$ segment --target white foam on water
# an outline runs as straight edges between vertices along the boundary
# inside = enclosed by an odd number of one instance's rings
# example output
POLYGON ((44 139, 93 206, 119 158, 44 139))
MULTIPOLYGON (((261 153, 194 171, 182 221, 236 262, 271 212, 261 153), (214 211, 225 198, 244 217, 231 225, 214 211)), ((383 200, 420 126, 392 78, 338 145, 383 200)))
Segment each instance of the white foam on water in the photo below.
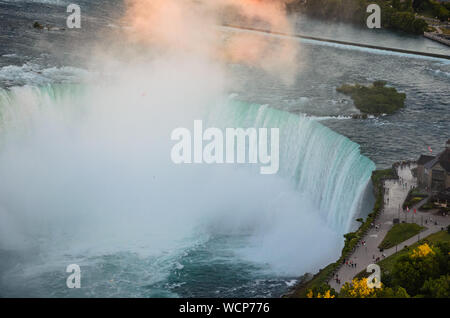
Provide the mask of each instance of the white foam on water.
POLYGON ((69 66, 45 68, 35 63, 28 62, 20 66, 14 65, 10 65, 0 68, 0 81, 7 81, 12 83, 15 85, 40 85, 52 83, 71 83, 84 80, 90 77, 91 75, 88 71, 78 68, 69 66))

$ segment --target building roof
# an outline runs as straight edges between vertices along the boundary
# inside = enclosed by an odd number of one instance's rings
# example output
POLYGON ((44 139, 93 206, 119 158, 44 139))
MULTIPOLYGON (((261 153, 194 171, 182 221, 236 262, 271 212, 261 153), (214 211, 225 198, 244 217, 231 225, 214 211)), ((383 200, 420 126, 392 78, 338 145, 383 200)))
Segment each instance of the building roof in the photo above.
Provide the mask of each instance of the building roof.
POLYGON ((429 169, 430 169, 438 162, 439 158, 440 157, 435 157, 435 158, 430 161, 429 161, 424 164, 424 168, 429 169))
POLYGON ((439 161, 442 167, 448 172, 450 172, 450 148, 448 148, 439 156, 440 160, 439 161))
POLYGON ((424 164, 424 168, 429 169, 431 169, 437 163, 439 163, 442 167, 442 168, 448 172, 450 172, 450 148, 448 148, 445 150, 436 157, 430 161, 429 161, 424 164))
POLYGON ((435 156, 423 155, 421 155, 417 161, 418 166, 419 165, 423 165, 428 162, 435 158, 435 156))

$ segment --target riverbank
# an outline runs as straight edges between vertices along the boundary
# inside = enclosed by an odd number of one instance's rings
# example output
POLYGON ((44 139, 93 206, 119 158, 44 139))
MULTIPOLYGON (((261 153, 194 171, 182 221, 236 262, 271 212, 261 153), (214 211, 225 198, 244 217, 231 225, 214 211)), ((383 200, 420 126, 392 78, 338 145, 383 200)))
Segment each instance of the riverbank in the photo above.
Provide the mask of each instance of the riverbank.
POLYGON ((438 42, 444 44, 448 46, 450 46, 450 40, 447 39, 434 33, 430 32, 424 32, 424 37, 425 37, 438 42))
POLYGON ((429 30, 426 32, 424 32, 424 37, 448 46, 450 46, 450 22, 446 21, 441 21, 437 19, 432 16, 416 15, 420 18, 427 22, 429 26, 429 30))
POLYGON ((339 2, 327 0, 306 1, 299 0, 291 2, 287 7, 290 12, 301 12, 318 19, 335 21, 347 23, 362 27, 367 27, 367 19, 370 13, 367 12, 367 7, 371 4, 376 3, 380 8, 381 20, 383 28, 415 35, 422 35, 428 28, 428 24, 422 19, 416 16, 411 3, 406 3, 396 6, 386 1, 374 1, 360 0, 356 1, 348 0, 344 0, 339 2))
POLYGON ((307 280, 303 277, 298 284, 293 287, 284 297, 293 298, 304 298, 309 290, 319 289, 328 284, 329 281, 339 269, 344 260, 348 258, 352 254, 361 238, 368 232, 373 222, 374 222, 381 211, 384 198, 384 193, 382 185, 384 179, 398 179, 395 169, 391 168, 392 169, 381 170, 377 170, 372 173, 371 179, 373 186, 375 197, 376 198, 373 210, 361 224, 357 231, 345 234, 345 242, 339 259, 335 262, 328 265, 324 268, 318 271, 311 279, 307 280))
POLYGON ((431 214, 424 212, 419 212, 418 207, 425 202, 425 199, 411 208, 409 213, 402 212, 402 205, 410 190, 416 186, 417 181, 412 172, 416 165, 413 161, 402 164, 394 164, 391 169, 374 171, 372 178, 374 189, 378 189, 377 198, 373 213, 379 211, 375 215, 369 216, 356 232, 346 234, 346 243, 339 260, 319 271, 312 279, 299 284, 285 297, 306 297, 308 290, 323 290, 332 288, 338 293, 346 282, 350 283, 357 274, 365 271, 368 265, 379 261, 394 254, 405 245, 409 246, 427 236, 442 230, 450 224, 450 219, 446 217, 433 215, 433 222, 426 222, 426 229, 398 244, 381 252, 379 246, 395 222, 415 223, 422 227, 431 214), (348 236, 358 240, 356 244, 351 244, 352 241, 348 241, 348 236), (353 266, 348 265, 351 261, 353 266))
MULTIPOLYGON (((426 0, 418 4, 405 2, 401 3, 393 1, 374 1, 381 7, 381 28, 387 30, 410 35, 419 35, 423 37, 450 47, 450 24, 447 20, 449 15, 450 5, 436 2, 432 4, 426 0), (435 7, 434 9, 429 6, 435 7)), ((327 0, 322 0, 314 2, 309 2, 301 0, 291 2, 287 7, 287 10, 292 13, 301 13, 312 18, 329 22, 329 21, 348 24, 362 29, 367 28, 367 18, 369 14, 366 11, 366 7, 373 2, 367 2, 364 0, 358 2, 344 1, 337 3, 327 0)))
POLYGON ((338 292, 345 282, 350 282, 356 274, 366 269, 368 265, 376 262, 394 254, 405 246, 409 246, 423 238, 439 231, 447 227, 450 223, 450 218, 438 215, 431 215, 427 212, 420 212, 419 207, 427 200, 425 199, 409 208, 409 213, 407 210, 403 210, 402 205, 408 195, 409 191, 417 186, 417 180, 412 171, 417 166, 414 162, 406 165, 401 165, 396 168, 399 179, 395 180, 384 180, 383 187, 386 194, 382 211, 376 221, 377 227, 372 227, 363 239, 364 245, 360 244, 354 252, 349 256, 348 261, 357 265, 353 267, 344 265, 336 273, 340 283, 337 283, 333 277, 328 284, 338 292), (380 251, 379 246, 387 234, 392 228, 395 222, 410 223, 426 227, 423 231, 387 249, 380 251), (426 222, 431 217, 434 222, 426 222))

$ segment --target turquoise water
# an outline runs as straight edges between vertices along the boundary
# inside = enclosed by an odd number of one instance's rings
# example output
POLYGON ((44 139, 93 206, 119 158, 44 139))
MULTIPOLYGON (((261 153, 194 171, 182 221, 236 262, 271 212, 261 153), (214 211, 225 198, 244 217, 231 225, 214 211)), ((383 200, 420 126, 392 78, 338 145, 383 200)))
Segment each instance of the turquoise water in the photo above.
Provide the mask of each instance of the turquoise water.
MULTIPOLYGON (((97 88, 68 85, 49 85, 41 88, 25 87, 0 91, 1 128, 0 178, 11 181, 0 185, 3 256, 10 260, 2 266, 2 295, 7 296, 169 297, 186 296, 278 296, 289 288, 301 274, 312 271, 338 256, 342 234, 348 231, 361 209, 361 200, 374 166, 373 162, 360 154, 358 145, 311 119, 260 105, 243 103, 230 97, 211 107, 204 114, 205 122, 214 127, 280 127, 280 170, 277 175, 268 177, 260 175, 255 167, 172 167, 164 152, 153 152, 144 148, 128 149, 128 142, 145 143, 146 136, 124 135, 124 140, 114 138, 114 149, 104 148, 109 143, 103 134, 109 125, 122 132, 121 118, 116 118, 111 108, 107 108, 110 118, 94 116, 102 112, 103 98, 91 102, 97 88), (83 274, 83 289, 73 290, 66 289, 64 268, 68 262, 80 264, 83 274), (170 202, 165 198, 172 193, 175 197, 184 192, 181 202, 170 202)), ((117 109, 119 114, 129 113, 132 109, 117 109)))
MULTIPOLYGON (((188 94, 179 96, 179 91, 193 82, 179 74, 163 85, 150 76, 143 82, 131 77, 115 86, 97 80, 85 62, 91 51, 73 50, 77 45, 88 47, 101 37, 96 31, 116 22, 122 2, 80 1, 88 18, 83 27, 90 32, 40 33, 28 27, 37 19, 56 25, 65 23, 65 7, 60 5, 0 0, 2 12, 0 46, 0 209, 0 296, 99 297, 171 297, 186 296, 207 297, 252 296, 279 297, 305 272, 314 272, 337 258, 343 243, 342 235, 354 226, 354 218, 367 211, 367 183, 374 166, 385 167, 397 160, 413 159, 429 146, 438 150, 449 137, 449 64, 444 61, 299 41, 301 66, 293 84, 288 85, 258 69, 236 64, 227 65, 226 70, 233 80, 225 95, 196 107, 188 94), (170 130, 178 126, 191 127, 193 119, 203 119, 212 127, 280 127, 280 170, 278 175, 262 177, 253 166, 174 166, 170 164, 170 130), (407 94, 406 108, 395 115, 354 121, 349 116, 357 111, 348 98, 335 92, 335 88, 345 82, 369 83, 381 78, 407 94), (82 288, 76 291, 65 287, 66 265, 78 263, 82 270, 82 288), (148 82, 158 102, 149 105, 141 95, 148 82), (164 110, 159 113, 151 109, 155 105, 164 110)), ((390 33, 370 34, 343 26, 328 27, 307 20, 298 22, 297 33, 319 36, 329 29, 333 38, 422 50, 444 54, 447 49, 428 40, 390 33)), ((201 81, 202 89, 209 91, 208 81, 201 81)))

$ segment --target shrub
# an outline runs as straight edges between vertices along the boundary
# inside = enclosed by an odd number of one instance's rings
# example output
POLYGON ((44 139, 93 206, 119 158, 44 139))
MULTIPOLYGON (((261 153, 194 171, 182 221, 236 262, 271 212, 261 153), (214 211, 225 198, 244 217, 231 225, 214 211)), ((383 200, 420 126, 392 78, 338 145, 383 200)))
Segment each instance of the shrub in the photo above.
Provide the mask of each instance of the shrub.
POLYGON ((443 275, 436 279, 432 279, 432 278, 427 279, 420 290, 421 293, 425 296, 436 298, 449 298, 450 296, 450 275, 446 274, 448 275, 443 275))

